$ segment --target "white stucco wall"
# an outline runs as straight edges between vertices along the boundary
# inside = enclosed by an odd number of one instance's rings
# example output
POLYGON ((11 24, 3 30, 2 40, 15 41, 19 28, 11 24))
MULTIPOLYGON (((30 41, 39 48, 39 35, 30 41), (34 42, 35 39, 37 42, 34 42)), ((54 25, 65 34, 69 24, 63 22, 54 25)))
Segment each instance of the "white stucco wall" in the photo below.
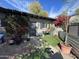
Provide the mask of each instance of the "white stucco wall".
POLYGON ((69 21, 71 23, 79 23, 79 15, 74 15, 76 16, 72 16, 69 21))

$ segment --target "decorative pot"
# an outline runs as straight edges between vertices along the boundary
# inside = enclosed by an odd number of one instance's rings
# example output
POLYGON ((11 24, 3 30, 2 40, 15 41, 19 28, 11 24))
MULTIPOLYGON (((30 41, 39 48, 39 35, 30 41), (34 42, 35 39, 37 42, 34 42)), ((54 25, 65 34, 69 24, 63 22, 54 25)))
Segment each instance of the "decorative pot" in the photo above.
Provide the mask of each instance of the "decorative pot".
POLYGON ((61 44, 61 49, 62 53, 66 54, 70 54, 72 47, 64 44, 61 44))

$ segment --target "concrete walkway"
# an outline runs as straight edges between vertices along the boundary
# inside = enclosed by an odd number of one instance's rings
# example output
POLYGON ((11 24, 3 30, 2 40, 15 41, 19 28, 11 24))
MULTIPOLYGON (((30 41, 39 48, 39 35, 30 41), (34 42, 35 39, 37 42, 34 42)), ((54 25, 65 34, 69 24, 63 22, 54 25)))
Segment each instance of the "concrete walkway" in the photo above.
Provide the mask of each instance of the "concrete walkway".
POLYGON ((75 57, 71 54, 63 54, 61 51, 61 55, 62 55, 64 59, 75 59, 75 57))

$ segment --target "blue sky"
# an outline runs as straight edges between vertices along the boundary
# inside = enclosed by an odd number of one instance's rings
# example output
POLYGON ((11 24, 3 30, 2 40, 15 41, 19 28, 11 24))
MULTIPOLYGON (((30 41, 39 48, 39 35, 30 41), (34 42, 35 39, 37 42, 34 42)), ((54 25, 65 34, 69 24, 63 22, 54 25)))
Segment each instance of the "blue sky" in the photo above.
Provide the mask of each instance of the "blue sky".
MULTIPOLYGON (((59 15, 66 9, 68 8, 68 14, 70 15, 74 14, 74 12, 78 7, 79 9, 78 5, 79 7, 79 0, 71 0, 72 1, 70 3, 66 3, 66 4, 62 2, 65 0, 38 0, 39 2, 42 6, 42 8, 48 12, 48 16, 52 18, 54 18, 59 15)), ((26 12, 30 13, 28 10, 28 5, 35 0, 0 0, 0 7, 2 7, 12 9, 26 12)), ((71 1, 69 0, 67 0, 69 1, 71 1)))

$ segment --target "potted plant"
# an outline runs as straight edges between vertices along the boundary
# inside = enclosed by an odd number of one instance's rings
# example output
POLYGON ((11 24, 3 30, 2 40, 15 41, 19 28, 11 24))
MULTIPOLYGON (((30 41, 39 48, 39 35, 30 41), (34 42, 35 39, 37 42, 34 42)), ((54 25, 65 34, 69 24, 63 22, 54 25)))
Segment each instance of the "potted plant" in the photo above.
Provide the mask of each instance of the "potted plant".
MULTIPOLYGON (((61 44, 61 51, 66 54, 69 54, 70 53, 72 48, 68 43, 67 40, 68 42, 68 34, 67 36, 68 31, 69 21, 70 17, 68 15, 68 10, 69 12, 68 8, 62 13, 63 16, 65 16, 64 21, 65 19, 64 23, 66 35, 65 39, 65 43, 63 44, 61 44)), ((65 4, 69 4, 66 6, 68 7, 69 5, 70 4, 72 4, 70 3, 76 0, 65 0, 63 1, 65 4)))
POLYGON ((64 30, 66 34, 65 38, 65 42, 60 44, 61 50, 62 52, 66 54, 70 54, 71 49, 72 49, 70 45, 69 45, 67 41, 68 39, 68 34, 67 36, 68 32, 68 28, 69 22, 70 17, 68 16, 67 15, 67 11, 64 11, 62 15, 58 16, 57 21, 55 23, 56 26, 60 26, 63 25, 64 26, 64 30))
POLYGON ((63 43, 61 45, 60 43, 61 52, 65 54, 70 54, 72 48, 69 44, 63 43))
POLYGON ((65 54, 70 54, 72 47, 68 44, 67 39, 68 41, 68 31, 69 19, 71 17, 69 17, 65 15, 65 23, 64 21, 65 28, 66 37, 65 35, 65 41, 62 45, 61 43, 61 51, 65 54))

